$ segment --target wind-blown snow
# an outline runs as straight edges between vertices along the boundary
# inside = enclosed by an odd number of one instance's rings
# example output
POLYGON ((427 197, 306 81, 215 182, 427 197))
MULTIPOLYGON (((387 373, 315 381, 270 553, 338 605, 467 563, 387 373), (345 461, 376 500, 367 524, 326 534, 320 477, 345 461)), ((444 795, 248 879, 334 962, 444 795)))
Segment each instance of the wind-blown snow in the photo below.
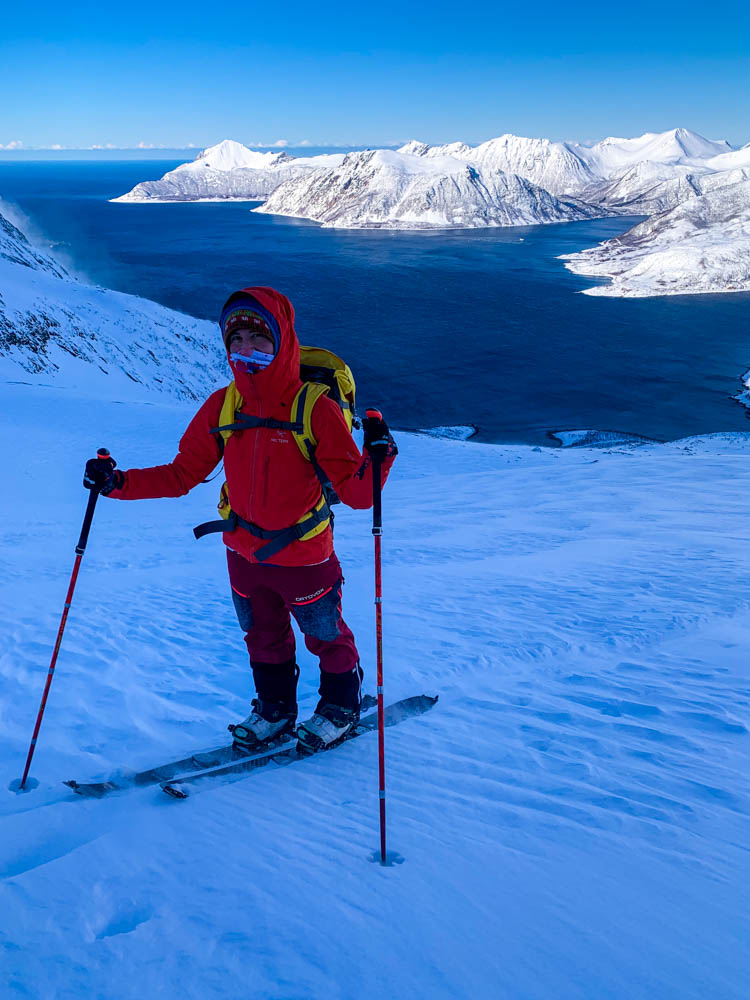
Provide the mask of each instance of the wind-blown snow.
POLYGON ((217 325, 164 308, 149 300, 83 283, 70 276, 54 258, 32 246, 20 230, 0 215, 0 377, 52 383, 62 379, 68 383, 86 383, 93 371, 100 370, 110 375, 108 383, 120 396, 141 398, 152 389, 171 397, 196 399, 213 389, 224 374, 224 357, 217 325))
MULTIPOLYGON (((670 211, 657 215, 634 227, 624 234, 585 251, 562 256, 573 273, 612 278, 611 283, 584 290, 591 295, 614 295, 641 296, 750 290, 750 180, 742 180, 733 184, 712 187, 703 194, 682 202, 670 211)), ((707 180, 717 182, 722 175, 715 175, 707 180)))
MULTIPOLYGON (((0 921, 5 995, 39 998, 225 998, 522 997, 526 1000, 745 999, 748 977, 747 838, 750 803, 748 713, 750 443, 746 435, 719 435, 630 451, 490 446, 399 434, 401 452, 384 497, 385 700, 425 691, 441 695, 431 714, 387 731, 388 836, 405 863, 386 869, 368 860, 377 847, 377 741, 374 734, 292 768, 269 770, 175 803, 150 787, 99 801, 77 800, 61 780, 105 775, 117 767, 148 765, 226 740, 226 723, 244 717, 252 694, 246 652, 232 610, 221 543, 194 542, 190 528, 212 512, 217 484, 200 487, 184 499, 122 503, 100 499, 68 623, 32 772, 41 785, 25 795, 1 794, 0 921)), ((105 376, 84 392, 0 383, 0 400, 15 421, 0 428, 2 532, 0 759, 7 783, 20 775, 61 612, 86 497, 80 485, 82 463, 104 443, 123 466, 167 461, 195 407, 161 401, 112 407, 105 376)), ((369 691, 374 685, 372 541, 368 511, 337 515, 337 546, 346 574, 344 611, 360 642, 369 691)), ((318 695, 315 663, 300 643, 302 711, 310 711, 318 695)))
POLYGON ((561 200, 525 179, 493 169, 484 170, 450 156, 417 156, 387 149, 347 154, 340 166, 299 177, 280 186, 256 212, 306 218, 335 228, 465 228, 538 224, 596 217, 600 212, 575 199, 561 200))

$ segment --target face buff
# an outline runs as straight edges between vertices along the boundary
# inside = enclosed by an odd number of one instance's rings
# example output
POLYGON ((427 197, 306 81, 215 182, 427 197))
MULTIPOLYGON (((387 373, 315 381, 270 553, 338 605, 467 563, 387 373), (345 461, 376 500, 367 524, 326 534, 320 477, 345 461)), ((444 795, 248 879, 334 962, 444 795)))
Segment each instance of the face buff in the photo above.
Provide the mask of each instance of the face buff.
POLYGON ((275 355, 253 350, 249 357, 238 353, 230 353, 230 360, 237 366, 239 371, 245 374, 254 374, 268 367, 274 359, 275 355))

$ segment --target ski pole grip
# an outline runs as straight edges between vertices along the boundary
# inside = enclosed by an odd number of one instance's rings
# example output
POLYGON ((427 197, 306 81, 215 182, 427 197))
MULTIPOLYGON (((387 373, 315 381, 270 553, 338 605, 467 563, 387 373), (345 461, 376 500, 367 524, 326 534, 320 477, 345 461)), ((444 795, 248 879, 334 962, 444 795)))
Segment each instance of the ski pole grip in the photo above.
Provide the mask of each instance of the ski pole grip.
MULTIPOLYGON (((373 535, 378 535, 382 534, 382 501, 381 474, 382 460, 379 453, 374 448, 370 453, 372 464, 373 496, 373 526, 372 531, 373 535)), ((365 412, 367 418, 379 420, 383 419, 382 414, 379 410, 372 408, 368 408, 365 412)))
MULTIPOLYGON (((75 551, 77 555, 82 555, 85 551, 96 505, 97 500, 100 494, 99 489, 93 487, 90 491, 86 510, 78 542, 75 551)), ((97 449, 97 459, 104 459, 110 458, 110 453, 108 449, 104 448, 97 449)))
POLYGON ((373 496, 373 525, 372 534, 377 535, 382 534, 382 500, 381 477, 381 462, 379 458, 372 457, 372 464, 373 496))

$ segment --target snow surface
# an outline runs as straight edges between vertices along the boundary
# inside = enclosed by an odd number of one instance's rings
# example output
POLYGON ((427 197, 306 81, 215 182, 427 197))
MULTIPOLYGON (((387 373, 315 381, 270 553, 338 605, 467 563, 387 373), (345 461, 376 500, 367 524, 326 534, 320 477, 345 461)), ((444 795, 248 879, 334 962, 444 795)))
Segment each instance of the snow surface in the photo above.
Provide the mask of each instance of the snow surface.
MULTIPOLYGON (((571 271, 579 274, 612 278, 611 283, 584 290, 586 294, 637 297, 664 295, 746 291, 750 290, 750 180, 744 179, 734 183, 721 185, 724 174, 715 174, 704 182, 705 193, 682 202, 670 211, 654 216, 623 234, 596 247, 561 257, 571 271)), ((745 177, 744 171, 731 171, 734 175, 745 177)))
MULTIPOLYGON (((224 742, 227 722, 244 717, 252 693, 246 655, 229 597, 222 545, 194 541, 190 529, 214 507, 216 484, 199 487, 180 501, 98 502, 32 771, 40 786, 24 795, 0 795, 0 921, 5 996, 43 998, 284 998, 479 997, 745 1000, 750 967, 746 897, 750 797, 748 711, 750 441, 746 435, 718 435, 628 451, 490 446, 400 434, 401 453, 384 496, 385 685, 388 701, 423 691, 441 695, 435 710, 387 732, 388 844, 405 862, 385 869, 369 860, 377 845, 377 739, 372 735, 302 764, 201 791, 180 804, 149 787, 98 801, 78 799, 60 782, 106 775, 119 766, 140 767, 224 742)), ((195 406, 163 401, 113 406, 109 380, 95 370, 87 390, 0 383, 2 405, 16 419, 0 428, 3 470, 2 622, 0 755, 8 786, 22 768, 59 620, 85 502, 80 480, 83 460, 105 443, 123 466, 168 460, 195 406)), ((369 513, 345 511, 337 517, 337 547, 346 571, 345 613, 360 642, 369 691, 374 683, 372 548, 369 513)), ((318 670, 300 647, 302 711, 314 705, 318 670)))

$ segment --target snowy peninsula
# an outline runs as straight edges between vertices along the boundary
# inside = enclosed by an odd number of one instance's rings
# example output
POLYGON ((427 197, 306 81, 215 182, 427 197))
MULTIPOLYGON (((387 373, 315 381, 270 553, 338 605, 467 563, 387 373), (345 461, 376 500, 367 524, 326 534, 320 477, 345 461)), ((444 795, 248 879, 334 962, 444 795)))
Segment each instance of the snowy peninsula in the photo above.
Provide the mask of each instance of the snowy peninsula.
POLYGON ((286 153, 256 152, 233 140, 226 140, 204 150, 191 162, 183 164, 164 175, 160 180, 141 182, 129 192, 112 200, 123 203, 146 203, 231 200, 248 201, 263 201, 283 182, 311 171, 333 165, 343 159, 343 154, 328 154, 309 158, 293 157, 286 153))
POLYGON ((575 199, 560 199, 522 177, 476 166, 450 156, 423 157, 389 150, 376 150, 348 154, 339 165, 292 179, 279 186, 256 212, 310 219, 328 227, 347 228, 434 229, 529 225, 579 220, 607 214, 575 199))
POLYGON ((114 201, 136 203, 207 200, 246 200, 263 202, 254 212, 311 220, 329 228, 426 230, 522 226, 621 216, 645 216, 660 220, 652 243, 644 239, 653 229, 639 227, 614 241, 566 258, 571 271, 615 278, 609 286, 589 289, 590 294, 631 296, 745 290, 750 277, 746 264, 750 251, 740 190, 719 198, 719 188, 733 188, 750 178, 750 144, 735 150, 724 140, 709 140, 683 127, 633 138, 610 137, 590 145, 505 134, 474 147, 460 141, 434 146, 413 139, 396 150, 377 149, 347 154, 294 157, 285 152, 256 152, 233 140, 224 140, 156 181, 143 182, 114 201), (683 216, 704 219, 712 231, 686 240, 680 225, 673 226, 660 216, 704 196, 709 200, 683 216), (723 241, 719 226, 728 227, 732 234, 731 247, 723 241))
POLYGON ((696 193, 673 208, 650 218, 618 237, 607 241, 594 248, 561 257, 572 272, 582 275, 611 278, 611 283, 584 290, 588 295, 642 297, 646 296, 743 291, 750 291, 750 179, 750 170, 729 171, 740 178, 732 183, 719 183, 727 179, 721 174, 707 176, 700 187, 704 193, 696 193))

